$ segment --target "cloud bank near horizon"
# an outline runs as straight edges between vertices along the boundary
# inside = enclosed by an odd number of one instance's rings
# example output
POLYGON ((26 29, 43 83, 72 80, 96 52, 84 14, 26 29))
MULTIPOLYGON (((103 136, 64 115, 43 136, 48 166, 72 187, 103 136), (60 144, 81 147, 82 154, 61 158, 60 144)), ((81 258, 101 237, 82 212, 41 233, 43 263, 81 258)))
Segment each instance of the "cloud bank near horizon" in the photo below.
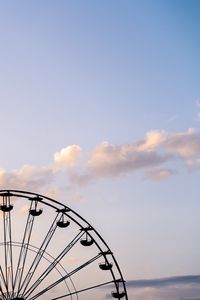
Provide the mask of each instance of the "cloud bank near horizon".
POLYGON ((176 300, 200 300, 200 275, 189 275, 187 276, 176 276, 172 277, 155 279, 143 280, 131 280, 126 283, 128 291, 129 297, 131 299, 140 300, 138 299, 151 300, 169 300, 167 299, 176 300))
POLYGON ((89 153, 85 153, 79 145, 70 145, 56 152, 53 156, 53 160, 48 166, 42 166, 24 165, 19 170, 9 171, 0 168, 0 182, 1 188, 10 188, 16 187, 24 189, 48 190, 61 174, 65 177, 65 181, 72 185, 87 184, 105 178, 111 178, 130 173, 137 172, 141 172, 145 178, 156 181, 165 180, 171 176, 178 173, 178 170, 171 167, 172 164, 181 163, 188 171, 195 170, 200 170, 200 131, 190 128, 184 132, 168 133, 164 131, 153 130, 148 132, 143 139, 130 144, 114 145, 108 142, 103 142, 99 144, 89 153))

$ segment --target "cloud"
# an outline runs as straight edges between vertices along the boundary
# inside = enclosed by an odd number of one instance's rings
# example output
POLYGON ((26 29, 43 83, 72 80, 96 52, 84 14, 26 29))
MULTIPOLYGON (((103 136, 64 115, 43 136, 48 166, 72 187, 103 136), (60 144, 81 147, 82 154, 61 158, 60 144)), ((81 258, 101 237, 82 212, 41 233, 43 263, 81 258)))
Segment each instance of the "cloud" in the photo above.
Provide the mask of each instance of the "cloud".
POLYGON ((125 172, 128 172, 145 168, 151 168, 149 167, 160 165, 167 161, 170 157, 168 154, 164 155, 154 151, 151 151, 150 148, 154 146, 151 143, 146 150, 140 150, 140 146, 134 145, 135 144, 129 145, 124 145, 118 146, 112 145, 106 142, 104 142, 96 147, 95 151, 92 153, 87 165, 88 170, 97 177, 102 176, 115 176, 125 172))
POLYGON ((156 181, 161 181, 165 180, 171 176, 178 173, 177 172, 177 171, 171 169, 165 168, 158 168, 156 169, 148 170, 145 177, 148 179, 150 179, 156 181))
POLYGON ((82 172, 75 172, 71 174, 71 180, 80 184, 84 184, 101 178, 110 177, 114 177, 131 172, 142 171, 146 174, 146 177, 154 180, 164 180, 177 173, 178 172, 165 165, 180 159, 186 167, 190 169, 199 169, 200 165, 200 133, 194 129, 190 128, 184 132, 171 133, 167 133, 163 131, 151 131, 147 133, 144 139, 131 144, 115 145, 105 142, 99 144, 91 153, 82 172))
POLYGON ((148 300, 169 300, 167 299, 174 300, 195 300, 200 299, 200 275, 192 275, 190 276, 180 276, 164 278, 144 280, 135 280, 127 281, 126 285, 128 290, 129 298, 137 300, 141 299, 148 300))
POLYGON ((200 275, 188 275, 186 276, 178 276, 163 278, 156 279, 138 280, 130 280, 126 282, 127 287, 135 288, 139 288, 154 287, 159 288, 167 286, 181 285, 190 284, 200 284, 200 275))
POLYGON ((200 299, 200 289, 199 285, 195 284, 188 285, 186 284, 187 285, 173 286, 166 287, 160 288, 149 288, 137 289, 133 289, 130 291, 128 291, 129 297, 129 299, 139 300, 143 299, 144 300, 185 300, 191 300, 200 299))
POLYGON ((10 188, 27 189, 50 194, 57 194, 59 184, 68 185, 80 184, 84 185, 98 180, 102 178, 114 178, 118 176, 136 172, 143 172, 144 176, 148 179, 156 181, 165 180, 178 173, 174 168, 175 163, 178 161, 189 170, 200 170, 200 131, 190 128, 183 132, 168 133, 164 131, 152 130, 146 133, 143 139, 127 144, 115 145, 108 142, 102 142, 88 153, 83 152, 79 145, 69 145, 54 154, 52 161, 49 165, 43 166, 24 165, 18 170, 8 171, 4 169, 0 169, 0 184, 1 188, 10 188), (172 162, 173 164, 173 170, 171 167, 172 162))
POLYGON ((193 171, 194 170, 199 170, 200 168, 200 158, 190 158, 192 159, 188 159, 186 162, 186 166, 187 164, 188 169, 193 171))
POLYGON ((140 151, 149 151, 154 149, 158 147, 166 138, 166 136, 167 134, 163 131, 152 130, 152 131, 147 132, 145 139, 139 143, 137 149, 140 151))
MULTIPOLYGON (((140 300, 140 299, 147 300, 200 300, 200 275, 187 275, 185 276, 178 276, 162 278, 154 279, 130 280, 126 281, 126 286, 129 298, 129 299, 140 300)), ((110 289, 110 286, 106 286, 102 288, 104 288, 107 296, 106 298, 111 298, 111 293, 107 293, 108 289, 110 289)))
POLYGON ((64 148, 54 154, 54 161, 55 165, 59 168, 64 168, 68 167, 73 166, 77 163, 79 155, 81 151, 81 150, 80 146, 76 145, 71 145, 64 148))
POLYGON ((0 170, 0 183, 1 189, 26 189, 37 192, 41 191, 45 188, 51 184, 54 178, 53 174, 53 170, 49 167, 43 166, 45 167, 40 167, 28 165, 24 165, 21 169, 9 172, 3 169, 0 170))
POLYGON ((91 154, 88 160, 82 173, 72 172, 70 176, 72 182, 76 182, 80 184, 84 184, 101 178, 110 177, 114 177, 118 176, 122 174, 128 173, 140 170, 145 170, 156 167, 160 166, 166 162, 171 159, 171 155, 167 153, 163 154, 151 150, 152 144, 147 147, 149 148, 141 151, 141 145, 132 144, 118 145, 114 145, 104 142, 98 145, 97 145, 95 149, 91 154))
POLYGON ((196 129, 190 128, 187 131, 182 133, 168 134, 165 138, 161 145, 162 146, 164 150, 179 156, 184 159, 190 158, 192 157, 196 157, 200 155, 200 134, 196 129))

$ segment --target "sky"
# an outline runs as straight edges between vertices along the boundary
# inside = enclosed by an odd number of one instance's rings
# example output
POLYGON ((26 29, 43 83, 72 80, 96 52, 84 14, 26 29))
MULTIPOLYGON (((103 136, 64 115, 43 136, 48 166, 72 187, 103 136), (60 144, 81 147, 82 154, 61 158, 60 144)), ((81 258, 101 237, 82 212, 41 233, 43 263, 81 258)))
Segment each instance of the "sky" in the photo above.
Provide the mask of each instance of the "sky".
POLYGON ((8 1, 0 1, 0 132, 1 136, 0 159, 0 185, 2 189, 7 188, 27 190, 48 195, 72 207, 90 222, 103 236, 114 252, 128 286, 130 299, 200 299, 199 275, 200 231, 199 211, 200 131, 199 127, 200 117, 200 44, 199 27, 200 2, 196 0, 153 0, 67 1, 8 1))

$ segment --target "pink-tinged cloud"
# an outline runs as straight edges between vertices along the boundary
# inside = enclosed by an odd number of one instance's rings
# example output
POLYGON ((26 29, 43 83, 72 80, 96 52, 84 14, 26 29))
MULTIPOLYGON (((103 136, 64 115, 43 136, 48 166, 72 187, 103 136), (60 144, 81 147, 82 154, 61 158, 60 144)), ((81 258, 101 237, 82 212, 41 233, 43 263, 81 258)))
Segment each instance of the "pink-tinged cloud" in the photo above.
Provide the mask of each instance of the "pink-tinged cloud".
POLYGON ((0 185, 2 189, 26 189, 41 192, 39 191, 43 191, 46 188, 51 185, 51 184, 54 179, 53 170, 49 167, 45 166, 41 167, 28 165, 24 165, 21 169, 8 172, 8 171, 1 169, 0 172, 0 185))
POLYGON ((149 179, 156 181, 162 181, 167 179, 173 175, 178 173, 177 172, 171 169, 165 168, 156 168, 154 169, 148 170, 145 175, 146 178, 149 179))
POLYGON ((178 172, 173 168, 173 171, 170 164, 179 161, 189 170, 200 170, 200 132, 194 129, 189 129, 184 132, 169 133, 155 130, 147 132, 144 139, 128 144, 114 145, 107 142, 103 142, 99 144, 88 154, 84 153, 79 145, 70 145, 62 149, 54 154, 52 162, 46 166, 38 166, 26 165, 18 170, 8 171, 0 168, 0 184, 1 188, 16 188, 34 190, 40 192, 51 193, 56 190, 59 184, 61 175, 66 185, 68 180, 71 184, 88 184, 89 182, 98 180, 102 178, 114 177, 138 171, 143 172, 146 178, 159 181, 165 180, 178 172))
POLYGON ((144 139, 131 144, 117 145, 113 145, 107 142, 104 142, 96 146, 96 148, 92 151, 88 160, 85 164, 85 168, 81 174, 74 172, 71 176, 72 180, 81 184, 87 183, 88 181, 106 177, 114 177, 123 174, 141 170, 145 173, 147 178, 155 180, 164 180, 177 173, 176 170, 171 170, 171 168, 167 166, 172 161, 181 160, 186 167, 192 169, 200 167, 199 160, 200 162, 200 133, 194 129, 188 129, 186 132, 168 133, 161 131, 151 131, 147 133, 144 139))
POLYGON ((65 168, 73 166, 76 164, 77 164, 80 152, 81 152, 81 150, 80 146, 76 145, 71 145, 64 148, 54 154, 54 164, 59 168, 65 168))
POLYGON ((125 145, 117 146, 104 142, 96 147, 89 160, 87 164, 87 167, 90 173, 91 173, 98 177, 101 176, 115 176, 125 172, 128 172, 136 170, 158 166, 170 159, 170 155, 166 154, 161 154, 148 148, 147 150, 142 150, 136 145, 125 145))
POLYGON ((192 128, 190 128, 185 132, 181 133, 167 134, 165 139, 164 140, 161 144, 162 148, 166 151, 173 154, 180 156, 182 158, 187 160, 187 158, 198 157, 200 154, 200 133, 196 130, 192 128))

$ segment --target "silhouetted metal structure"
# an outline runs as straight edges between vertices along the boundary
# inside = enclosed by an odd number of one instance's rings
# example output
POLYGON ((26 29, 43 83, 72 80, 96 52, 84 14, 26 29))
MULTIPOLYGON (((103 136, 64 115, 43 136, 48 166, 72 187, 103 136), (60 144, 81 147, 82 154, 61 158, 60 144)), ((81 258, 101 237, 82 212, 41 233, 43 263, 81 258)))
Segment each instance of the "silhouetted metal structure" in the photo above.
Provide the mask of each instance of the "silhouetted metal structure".
POLYGON ((10 299, 21 300, 34 300, 38 298, 55 300, 67 298, 73 300, 104 299, 107 294, 116 299, 128 299, 124 280, 118 264, 113 254, 107 244, 99 233, 82 217, 70 208, 59 202, 45 196, 30 192, 14 190, 0 190, 0 196, 1 200, 0 204, 2 227, 0 234, 0 298, 4 300, 10 299), (78 255, 78 262, 73 263, 73 259, 78 255), (72 263, 69 261, 72 257, 72 263))

